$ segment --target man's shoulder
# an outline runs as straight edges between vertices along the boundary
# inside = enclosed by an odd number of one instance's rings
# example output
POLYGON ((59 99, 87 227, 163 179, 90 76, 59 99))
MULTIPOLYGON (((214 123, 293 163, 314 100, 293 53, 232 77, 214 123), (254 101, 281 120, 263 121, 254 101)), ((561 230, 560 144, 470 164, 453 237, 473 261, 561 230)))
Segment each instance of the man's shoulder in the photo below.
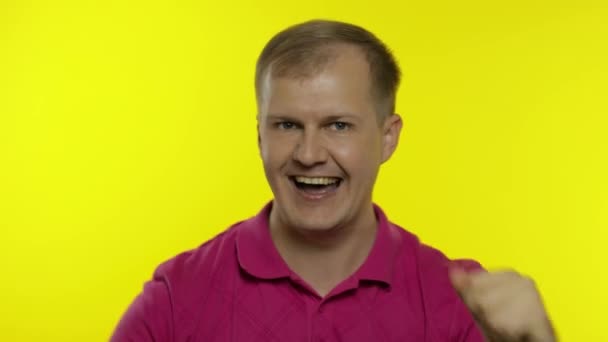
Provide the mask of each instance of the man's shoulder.
POLYGON ((440 272, 443 273, 452 267, 459 267, 468 270, 481 269, 482 267, 478 261, 468 258, 450 258, 439 249, 424 243, 420 243, 419 252, 419 263, 422 269, 430 273, 440 272))
POLYGON ((423 242, 414 234, 406 230, 401 230, 406 243, 403 249, 410 249, 409 253, 405 251, 406 258, 410 258, 412 267, 416 267, 416 275, 420 294, 429 325, 432 329, 432 334, 436 336, 439 341, 466 333, 471 325, 471 319, 470 315, 452 286, 449 275, 450 268, 457 267, 469 270, 482 269, 480 263, 472 259, 450 258, 443 252, 437 248, 423 242))
POLYGON ((154 272, 153 280, 172 283, 174 289, 184 286, 186 284, 195 284, 200 285, 206 283, 210 278, 219 276, 222 272, 219 270, 226 270, 228 265, 236 264, 236 255, 235 242, 237 234, 245 221, 239 221, 195 248, 180 253, 161 263, 154 272))
POLYGON ((468 270, 481 269, 480 263, 475 260, 466 258, 450 258, 443 252, 437 248, 421 241, 419 237, 410 231, 398 225, 391 222, 390 225, 399 232, 403 241, 403 249, 406 249, 405 257, 414 259, 418 267, 420 273, 427 276, 442 275, 451 267, 460 267, 468 270))
POLYGON ((216 309, 218 305, 205 305, 208 298, 213 297, 217 300, 221 300, 227 297, 226 281, 238 274, 238 268, 233 267, 236 263, 235 241, 237 233, 245 221, 236 223, 198 247, 181 253, 161 263, 154 272, 153 278, 145 283, 142 293, 136 298, 124 316, 111 341, 136 340, 148 340, 149 334, 154 334, 156 340, 169 340, 173 334, 187 335, 193 331, 200 317, 213 315, 210 310, 216 309))

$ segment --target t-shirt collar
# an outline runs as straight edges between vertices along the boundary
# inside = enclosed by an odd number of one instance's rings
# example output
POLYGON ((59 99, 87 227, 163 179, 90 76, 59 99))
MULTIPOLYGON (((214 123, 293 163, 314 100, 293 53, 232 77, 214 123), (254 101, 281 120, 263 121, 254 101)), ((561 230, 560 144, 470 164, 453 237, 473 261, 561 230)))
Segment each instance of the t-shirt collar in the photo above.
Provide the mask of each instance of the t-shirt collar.
POLYGON ((237 257, 241 268, 251 275, 258 278, 265 279, 276 279, 290 276, 291 272, 289 268, 280 255, 273 242, 270 234, 269 225, 269 216, 272 206, 272 200, 255 216, 243 222, 236 238, 237 257))
MULTIPOLYGON (((237 257, 241 268, 254 277, 262 279, 276 279, 290 277, 292 272, 279 254, 271 238, 269 227, 269 216, 272 205, 272 200, 255 216, 243 222, 236 238, 237 257)), ((374 203, 374 210, 378 224, 376 236, 372 249, 363 265, 353 275, 360 280, 379 281, 390 285, 392 278, 394 263, 400 242, 400 236, 396 230, 389 222, 386 216, 379 206, 374 203)))

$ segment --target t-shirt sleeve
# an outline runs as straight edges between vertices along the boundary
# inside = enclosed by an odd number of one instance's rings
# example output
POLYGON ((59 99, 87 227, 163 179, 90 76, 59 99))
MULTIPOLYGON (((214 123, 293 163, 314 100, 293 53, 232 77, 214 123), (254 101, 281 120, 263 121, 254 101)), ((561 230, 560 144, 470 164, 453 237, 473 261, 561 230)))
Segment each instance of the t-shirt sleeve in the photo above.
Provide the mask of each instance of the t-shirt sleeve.
MULTIPOLYGON (((481 332, 465 304, 459 300, 459 304, 457 307, 452 328, 453 335, 452 342, 486 342, 481 332)), ((473 260, 462 259, 458 260, 454 260, 450 262, 452 266, 457 266, 467 271, 484 271, 483 267, 477 262, 473 260)))
POLYGON ((485 340, 481 332, 477 326, 474 322, 471 322, 467 328, 464 332, 462 336, 463 337, 458 340, 458 342, 485 342, 485 340))
POLYGON ((162 277, 157 277, 156 273, 154 279, 146 283, 143 290, 135 299, 128 308, 119 322, 110 340, 112 342, 168 342, 172 340, 172 310, 170 294, 167 284, 162 277))

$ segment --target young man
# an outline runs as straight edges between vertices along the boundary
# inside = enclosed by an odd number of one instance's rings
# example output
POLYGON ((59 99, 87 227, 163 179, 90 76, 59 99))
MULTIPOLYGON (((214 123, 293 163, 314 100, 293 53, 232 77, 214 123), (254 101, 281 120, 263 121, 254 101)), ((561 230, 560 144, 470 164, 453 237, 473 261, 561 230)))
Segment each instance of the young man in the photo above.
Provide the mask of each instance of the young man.
POLYGON ((281 31, 267 44, 259 57, 256 73, 259 146, 266 176, 275 198, 256 216, 234 225, 197 249, 181 254, 161 265, 125 314, 112 337, 112 341, 366 341, 457 342, 506 341, 549 342, 556 340, 538 292, 532 281, 514 272, 484 272, 475 261, 447 259, 441 252, 423 244, 413 235, 390 222, 380 208, 372 203, 373 188, 380 165, 390 158, 398 143, 402 122, 394 109, 400 74, 397 64, 385 45, 369 32, 357 26, 333 21, 310 21, 281 31))

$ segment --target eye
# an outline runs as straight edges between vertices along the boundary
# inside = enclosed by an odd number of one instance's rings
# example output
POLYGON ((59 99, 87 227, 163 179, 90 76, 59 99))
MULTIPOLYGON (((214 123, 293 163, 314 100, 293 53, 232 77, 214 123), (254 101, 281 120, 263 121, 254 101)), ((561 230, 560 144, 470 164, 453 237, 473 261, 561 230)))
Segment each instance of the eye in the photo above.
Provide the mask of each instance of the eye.
POLYGON ((287 121, 284 121, 276 123, 276 127, 283 130, 290 130, 296 128, 296 124, 292 122, 287 121))
POLYGON ((336 122, 331 123, 331 128, 337 131, 343 131, 348 129, 352 126, 350 124, 345 122, 338 121, 336 122))

